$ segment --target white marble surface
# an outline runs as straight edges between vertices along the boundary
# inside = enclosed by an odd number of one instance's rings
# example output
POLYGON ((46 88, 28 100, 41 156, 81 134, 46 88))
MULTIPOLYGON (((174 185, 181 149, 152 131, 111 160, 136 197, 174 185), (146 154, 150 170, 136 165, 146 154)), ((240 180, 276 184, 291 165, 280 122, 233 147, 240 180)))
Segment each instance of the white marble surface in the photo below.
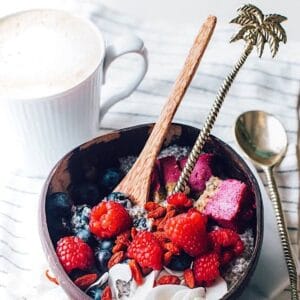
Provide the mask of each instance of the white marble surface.
POLYGON ((248 2, 252 4, 256 4, 264 13, 279 13, 289 18, 285 25, 287 32, 288 39, 300 41, 299 24, 300 0, 294 0, 277 1, 271 0, 253 0, 249 1, 241 0, 212 0, 208 1, 200 0, 187 0, 183 1, 165 0, 148 0, 144 1, 136 0, 103 0, 103 3, 108 6, 125 12, 130 15, 153 20, 154 23, 157 20, 168 20, 177 24, 181 22, 195 22, 203 19, 209 14, 217 15, 219 24, 228 23, 231 17, 235 15, 235 10, 240 6, 248 2))

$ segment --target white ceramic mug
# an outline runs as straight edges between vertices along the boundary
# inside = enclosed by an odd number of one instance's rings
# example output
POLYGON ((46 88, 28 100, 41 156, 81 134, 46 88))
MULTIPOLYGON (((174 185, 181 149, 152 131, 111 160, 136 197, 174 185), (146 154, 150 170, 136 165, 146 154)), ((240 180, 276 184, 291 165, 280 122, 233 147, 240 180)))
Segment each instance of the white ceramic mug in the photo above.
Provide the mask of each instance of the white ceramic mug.
POLYGON ((5 84, 0 90, 0 105, 4 126, 14 138, 23 158, 22 170, 27 174, 38 176, 45 176, 61 156, 74 147, 93 137, 96 133, 101 119, 112 105, 130 95, 140 83, 148 69, 147 52, 142 40, 135 36, 120 37, 113 44, 106 46, 101 32, 90 22, 62 11, 52 10, 33 10, 15 14, 4 18, 0 22, 0 44, 5 46, 3 52, 0 48, 0 82, 5 84), (141 56, 136 72, 136 76, 122 89, 114 91, 101 100, 103 103, 100 108, 100 92, 109 65, 117 58, 128 53, 135 53, 141 56))

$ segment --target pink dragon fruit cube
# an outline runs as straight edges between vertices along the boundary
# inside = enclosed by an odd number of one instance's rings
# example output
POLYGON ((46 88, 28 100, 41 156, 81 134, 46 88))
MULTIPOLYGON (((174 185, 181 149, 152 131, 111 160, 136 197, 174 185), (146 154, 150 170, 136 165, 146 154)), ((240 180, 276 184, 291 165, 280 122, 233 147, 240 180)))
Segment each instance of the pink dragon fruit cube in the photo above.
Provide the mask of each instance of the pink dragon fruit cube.
POLYGON ((230 228, 237 231, 241 230, 243 221, 241 218, 245 212, 250 206, 249 204, 251 199, 250 195, 251 195, 245 183, 235 179, 225 179, 227 180, 221 181, 216 191, 211 197, 204 208, 203 213, 217 222, 220 226, 230 228))
POLYGON ((181 172, 175 157, 173 156, 170 156, 159 159, 161 170, 162 178, 168 195, 171 194, 180 176, 181 172))
MULTIPOLYGON (((205 153, 201 154, 197 161, 193 171, 192 172, 188 182, 189 186, 193 192, 198 193, 200 193, 204 191, 206 184, 206 183, 212 175, 211 164, 213 156, 213 154, 209 153, 205 153)), ((179 163, 182 170, 183 169, 187 160, 187 158, 182 158, 179 163)))

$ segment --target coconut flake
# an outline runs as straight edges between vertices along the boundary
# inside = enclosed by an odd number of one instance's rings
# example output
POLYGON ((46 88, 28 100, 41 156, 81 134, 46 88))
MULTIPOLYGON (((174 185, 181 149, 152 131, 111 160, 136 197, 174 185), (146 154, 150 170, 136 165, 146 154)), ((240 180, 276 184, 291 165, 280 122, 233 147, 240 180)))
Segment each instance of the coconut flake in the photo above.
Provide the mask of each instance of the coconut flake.
POLYGON ((188 290, 190 289, 185 286, 179 285, 165 284, 167 285, 162 285, 154 287, 146 296, 145 298, 141 298, 141 299, 146 300, 152 300, 156 299, 163 300, 170 300, 178 291, 183 290, 188 290))
POLYGON ((109 273, 108 284, 110 288, 115 299, 119 300, 128 299, 133 290, 132 280, 132 276, 130 268, 128 264, 115 264, 109 271, 109 273))
POLYGON ((207 288, 206 289, 206 299, 209 300, 221 299, 227 292, 227 284, 225 280, 220 276, 215 282, 213 285, 207 288))
POLYGON ((169 275, 174 275, 180 278, 183 277, 184 272, 182 271, 178 271, 172 270, 164 266, 163 265, 164 270, 169 274, 167 275, 171 274, 169 275))

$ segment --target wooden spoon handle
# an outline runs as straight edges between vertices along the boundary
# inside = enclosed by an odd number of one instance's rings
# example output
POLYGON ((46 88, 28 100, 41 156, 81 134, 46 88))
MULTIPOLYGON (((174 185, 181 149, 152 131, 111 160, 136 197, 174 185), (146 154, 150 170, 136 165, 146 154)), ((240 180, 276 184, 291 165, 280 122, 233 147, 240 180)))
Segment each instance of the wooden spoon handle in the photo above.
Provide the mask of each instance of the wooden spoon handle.
POLYGON ((155 125, 151 134, 144 148, 149 157, 156 157, 160 150, 173 118, 182 99, 191 81, 192 80, 211 37, 216 23, 216 17, 212 16, 209 16, 201 28, 190 50, 183 67, 175 82, 168 98, 163 108, 159 118, 155 125))
POLYGON ((159 118, 154 127, 142 151, 134 165, 122 181, 116 188, 115 191, 121 191, 129 195, 136 204, 143 205, 148 199, 149 189, 151 178, 151 174, 158 154, 164 141, 172 120, 176 111, 195 73, 212 35, 214 29, 216 24, 216 17, 212 16, 209 16, 201 28, 187 57, 182 70, 177 78, 166 103, 163 108, 159 118))

